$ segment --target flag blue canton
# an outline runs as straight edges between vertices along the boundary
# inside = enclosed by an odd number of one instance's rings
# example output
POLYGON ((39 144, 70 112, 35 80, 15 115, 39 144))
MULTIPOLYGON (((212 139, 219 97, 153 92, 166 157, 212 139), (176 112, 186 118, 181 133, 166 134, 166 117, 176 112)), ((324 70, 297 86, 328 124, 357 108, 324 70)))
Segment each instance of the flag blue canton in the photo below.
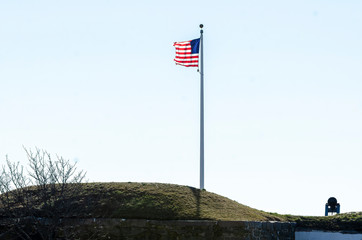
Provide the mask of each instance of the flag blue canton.
POLYGON ((200 38, 192 40, 191 41, 190 43, 191 47, 191 52, 192 54, 197 53, 199 53, 200 39, 200 38))

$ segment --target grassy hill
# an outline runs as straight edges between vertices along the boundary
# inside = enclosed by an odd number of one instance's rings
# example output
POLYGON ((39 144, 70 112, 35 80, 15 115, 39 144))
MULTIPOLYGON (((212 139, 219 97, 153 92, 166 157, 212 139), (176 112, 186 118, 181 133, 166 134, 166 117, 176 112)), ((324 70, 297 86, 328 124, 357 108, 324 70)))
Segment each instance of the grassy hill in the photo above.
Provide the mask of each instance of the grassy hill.
MULTIPOLYGON (((73 195, 66 201, 72 205, 71 209, 68 213, 64 213, 62 217, 81 218, 113 218, 136 219, 171 220, 215 220, 238 221, 283 221, 296 222, 299 228, 319 229, 330 230, 352 230, 362 232, 362 213, 356 213, 342 214, 326 217, 312 217, 285 215, 281 215, 274 213, 268 213, 254 209, 222 196, 204 190, 200 190, 192 187, 171 184, 151 183, 85 183, 77 186, 77 193, 73 195)), ((36 210, 39 217, 44 216, 41 200, 32 207, 36 210)), ((21 204, 14 204, 15 208, 25 216, 21 204)), ((35 187, 30 187, 29 190, 34 191, 33 196, 39 195, 35 187)), ((0 205, 0 216, 6 216, 2 214, 4 208, 0 205)))
POLYGON ((277 216, 260 211, 238 203, 227 198, 213 193, 191 187, 170 184, 150 183, 88 183, 83 185, 82 190, 75 199, 78 206, 74 216, 81 217, 127 218, 140 219, 172 220, 181 219, 201 219, 224 220, 234 220, 277 221, 284 220, 282 216, 277 216))
POLYGON ((167 220, 191 219, 208 220, 245 221, 281 221, 296 222, 299 228, 330 230, 350 230, 362 232, 362 212, 358 213, 348 213, 325 217, 309 217, 303 216, 283 215, 272 213, 268 213, 254 209, 222 196, 204 190, 200 190, 192 187, 171 184, 151 183, 88 183, 83 185, 82 190, 76 198, 78 206, 78 212, 74 212, 75 217, 92 217, 115 218, 142 219, 167 220))

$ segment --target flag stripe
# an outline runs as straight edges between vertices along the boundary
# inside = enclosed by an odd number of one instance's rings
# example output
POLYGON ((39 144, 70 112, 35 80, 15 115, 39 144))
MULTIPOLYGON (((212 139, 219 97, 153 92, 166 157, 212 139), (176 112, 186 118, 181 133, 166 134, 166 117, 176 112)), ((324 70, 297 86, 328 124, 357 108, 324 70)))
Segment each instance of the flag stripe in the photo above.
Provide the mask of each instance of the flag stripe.
POLYGON ((186 45, 190 44, 191 40, 189 41, 180 42, 176 42, 175 41, 174 46, 177 45, 186 45))
POLYGON ((181 59, 179 60, 184 59, 191 59, 198 60, 198 56, 184 57, 176 56, 175 59, 181 59))
POLYGON ((177 54, 175 58, 193 58, 198 59, 198 56, 196 56, 189 54, 178 54, 178 56, 177 54))
POLYGON ((190 52, 191 54, 192 50, 191 48, 176 48, 176 52, 180 51, 181 52, 190 52))
POLYGON ((176 63, 176 65, 179 65, 187 67, 198 67, 198 64, 184 64, 176 63))
POLYGON ((175 45, 176 49, 179 48, 183 48, 181 49, 187 48, 191 49, 191 45, 189 44, 185 45, 175 45))
POLYGON ((198 58, 198 55, 192 54, 176 54, 176 57, 183 58, 198 58))
POLYGON ((183 59, 179 60, 180 59, 174 59, 175 62, 182 63, 190 63, 190 62, 194 63, 198 63, 198 59, 192 60, 187 59, 183 59))
POLYGON ((184 59, 178 60, 180 59, 173 59, 177 62, 182 63, 198 63, 198 59, 184 59))
POLYGON ((184 53, 188 53, 186 52, 191 53, 192 53, 192 50, 190 49, 176 49, 176 53, 179 52, 184 53))

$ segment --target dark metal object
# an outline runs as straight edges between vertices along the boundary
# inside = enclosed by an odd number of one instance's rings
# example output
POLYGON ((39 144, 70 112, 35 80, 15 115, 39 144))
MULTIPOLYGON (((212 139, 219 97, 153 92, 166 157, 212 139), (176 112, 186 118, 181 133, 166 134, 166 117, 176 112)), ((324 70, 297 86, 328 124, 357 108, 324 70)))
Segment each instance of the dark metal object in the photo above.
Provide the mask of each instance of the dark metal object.
POLYGON ((330 197, 325 205, 325 216, 328 216, 328 213, 331 212, 332 214, 335 213, 339 214, 340 212, 340 204, 338 203, 336 198, 332 197, 330 197))

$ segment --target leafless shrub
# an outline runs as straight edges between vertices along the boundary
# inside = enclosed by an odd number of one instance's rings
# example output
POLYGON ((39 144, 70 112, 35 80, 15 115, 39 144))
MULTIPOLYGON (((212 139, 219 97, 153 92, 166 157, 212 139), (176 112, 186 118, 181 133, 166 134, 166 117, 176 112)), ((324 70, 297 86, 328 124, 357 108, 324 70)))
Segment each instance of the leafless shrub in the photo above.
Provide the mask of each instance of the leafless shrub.
POLYGON ((17 162, 11 162, 6 156, 6 164, 2 167, 0 177, 0 215, 3 219, 7 219, 9 223, 9 232, 16 234, 18 238, 29 240, 33 239, 50 240, 55 239, 56 233, 60 231, 60 227, 65 234, 64 239, 71 239, 70 232, 64 230, 62 223, 63 218, 71 217, 76 205, 73 200, 74 195, 81 190, 81 184, 86 176, 86 172, 77 169, 76 165, 67 160, 62 157, 57 156, 55 161, 48 152, 37 148, 34 152, 25 148, 29 163, 27 169, 17 162))

